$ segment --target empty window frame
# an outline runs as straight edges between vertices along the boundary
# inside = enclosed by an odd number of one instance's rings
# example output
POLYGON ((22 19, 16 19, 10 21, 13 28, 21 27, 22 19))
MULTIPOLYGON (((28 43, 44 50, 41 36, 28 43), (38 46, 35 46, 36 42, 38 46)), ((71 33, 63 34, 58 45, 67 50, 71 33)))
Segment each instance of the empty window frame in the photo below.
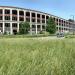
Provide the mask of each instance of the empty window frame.
POLYGON ((58 27, 56 27, 56 30, 58 30, 58 27))
POLYGON ((19 15, 24 16, 24 11, 19 11, 19 15))
POLYGON ((40 28, 42 26, 38 25, 37 24, 37 28, 40 28))
POLYGON ((3 20, 3 16, 0 16, 0 20, 3 20))
POLYGON ((45 19, 45 15, 42 15, 42 18, 45 19))
POLYGON ((4 26, 3 25, 3 23, 0 23, 0 27, 4 26))
POLYGON ((49 16, 46 16, 46 19, 49 19, 49 16))
POLYGON ((3 12, 2 8, 1 10, 0 8, 0 14, 4 13, 3 12))
POLYGON ((45 23, 45 20, 42 20, 42 23, 45 23))
POLYGON ((42 25, 42 29, 45 29, 45 25, 42 25))
POLYGON ((12 10, 12 14, 15 15, 17 15, 17 10, 12 10))
POLYGON ((26 21, 29 22, 30 22, 30 18, 26 18, 26 21))
POLYGON ((5 27, 10 27, 10 23, 5 23, 5 27))
POLYGON ((53 18, 54 21, 56 21, 56 18, 53 18))
POLYGON ((10 20, 10 16, 5 16, 5 20, 10 20))
POLYGON ((40 19, 37 19, 37 23, 40 23, 40 19))
POLYGON ((35 17, 35 13, 32 13, 32 17, 35 17))
POLYGON ((10 14, 10 10, 6 9, 5 10, 5 14, 10 14))
POLYGON ((35 19, 32 19, 32 22, 35 22, 35 19))
POLYGON ((17 21, 17 17, 16 16, 12 16, 12 20, 15 21, 17 21))
POLYGON ((26 12, 26 16, 30 16, 30 12, 26 12))
POLYGON ((32 28, 36 28, 36 26, 34 25, 32 25, 32 28))
POLYGON ((17 23, 12 23, 12 27, 17 27, 17 23))
POLYGON ((37 18, 40 18, 40 14, 37 14, 37 18))
POLYGON ((24 21, 24 18, 23 17, 19 17, 19 21, 24 21))
POLYGON ((61 19, 59 19, 59 22, 61 22, 61 19))

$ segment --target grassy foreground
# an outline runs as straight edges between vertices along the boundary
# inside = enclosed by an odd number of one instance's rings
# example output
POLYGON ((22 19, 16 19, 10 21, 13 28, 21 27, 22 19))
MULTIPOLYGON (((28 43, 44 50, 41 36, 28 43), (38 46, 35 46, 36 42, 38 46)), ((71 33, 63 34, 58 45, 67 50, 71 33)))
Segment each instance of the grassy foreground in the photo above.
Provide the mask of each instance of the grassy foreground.
POLYGON ((2 38, 4 39, 0 39, 0 75, 75 75, 75 40, 70 39, 58 40, 43 40, 28 38, 29 39, 23 38, 6 38, 8 39, 2 38))

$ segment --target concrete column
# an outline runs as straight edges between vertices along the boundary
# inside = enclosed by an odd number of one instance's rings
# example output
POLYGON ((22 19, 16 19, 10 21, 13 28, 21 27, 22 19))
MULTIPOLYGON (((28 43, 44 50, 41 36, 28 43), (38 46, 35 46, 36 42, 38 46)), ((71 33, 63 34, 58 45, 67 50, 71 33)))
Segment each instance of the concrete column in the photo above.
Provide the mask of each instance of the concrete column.
POLYGON ((26 20, 26 14, 24 10, 24 23, 26 20))
POLYGON ((17 15, 18 21, 19 23, 19 10, 17 10, 17 15))
POLYGON ((10 25, 10 34, 13 34, 12 22, 12 8, 10 11, 10 22, 11 20, 10 25))
POLYGON ((45 24, 47 24, 46 21, 46 14, 45 17, 45 24))
POLYGON ((10 21, 12 21, 12 8, 10 11, 10 21))
POLYGON ((4 11, 5 13, 5 9, 3 9, 3 34, 5 31, 5 25, 4 21, 5 19, 4 18, 4 13, 5 15, 4 11))
POLYGON ((30 33, 32 36, 32 21, 31 10, 30 13, 30 33))
POLYGON ((10 34, 13 34, 12 23, 10 23, 10 34))
POLYGON ((19 32, 19 23, 17 23, 17 32, 19 32))
POLYGON ((45 16, 45 32, 46 30, 47 22, 46 18, 46 14, 45 16))
POLYGON ((36 25, 36 35, 37 33, 37 23, 36 25))
POLYGON ((3 21, 3 35, 5 31, 5 23, 3 21))
POLYGON ((36 20, 36 25, 37 23, 37 11, 35 14, 36 20))
POLYGON ((59 23, 59 18, 58 21, 58 33, 59 31, 59 26, 60 28, 59 23))
POLYGON ((40 15, 41 23, 41 32, 42 30, 42 14, 40 15))
POLYGON ((36 31, 35 31, 37 35, 37 12, 35 13, 36 17, 36 21, 35 24, 36 22, 35 26, 36 24, 35 28, 36 26, 36 31))
POLYGON ((18 17, 17 23, 18 21, 17 26, 17 32, 19 32, 19 10, 17 10, 17 19, 18 17))

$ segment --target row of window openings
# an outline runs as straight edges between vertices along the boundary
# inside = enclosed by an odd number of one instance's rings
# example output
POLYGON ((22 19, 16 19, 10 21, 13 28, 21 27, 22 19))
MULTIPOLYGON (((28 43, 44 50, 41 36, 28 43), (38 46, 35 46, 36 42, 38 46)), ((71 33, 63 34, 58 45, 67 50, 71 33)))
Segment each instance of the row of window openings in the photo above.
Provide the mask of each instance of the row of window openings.
MULTIPOLYGON (((37 28, 41 28, 41 25, 37 25, 37 28)), ((32 28, 36 28, 36 26, 34 25, 32 25, 32 28)), ((45 29, 45 25, 42 25, 42 28, 45 29)))
MULTIPOLYGON (((12 10, 12 14, 15 15, 17 15, 17 10, 12 10)), ((5 9, 5 14, 10 14, 10 10, 5 9)), ((19 15, 24 16, 24 11, 19 11, 19 15)), ((26 12, 26 16, 30 16, 30 14, 30 12, 26 12)), ((36 17, 36 14, 34 13, 31 14, 33 16, 31 17, 36 17)), ((0 14, 3 14, 3 12, 1 8, 0 10, 0 14)), ((37 14, 37 17, 40 18, 41 16, 40 14, 37 14)), ((45 18, 45 15, 43 15, 42 14, 42 18, 45 18)), ((50 16, 46 16, 46 19, 50 18, 48 17, 50 16)))
POLYGON ((58 29, 61 30, 69 30, 66 28, 58 28, 57 26, 57 31, 58 29))
MULTIPOLYGON (((10 23, 5 23, 5 27, 10 27, 10 23)), ((12 24, 12 27, 17 27, 17 24, 12 24)), ((32 28, 36 28, 36 26, 34 25, 32 25, 32 28)), ((37 28, 40 28, 41 26, 41 25, 37 25, 37 28)), ((0 27, 4 26, 2 25, 4 24, 0 23, 0 27)), ((45 26, 43 25, 42 24, 42 28, 45 29, 45 26)))
MULTIPOLYGON (((10 27, 10 23, 5 23, 5 27, 10 27)), ((59 30, 67 30, 67 28, 59 28, 59 30)), ((17 27, 17 24, 12 24, 12 27, 17 27)), ((41 25, 37 25, 37 28, 41 28, 41 25)), ((46 26, 42 25, 42 29, 45 29, 45 27, 46 26)), ((32 25, 32 28, 36 28, 36 26, 34 25, 32 25)), ((0 27, 2 27, 2 23, 0 23, 0 27)), ((57 28, 58 30, 58 27, 57 28)))
MULTIPOLYGON (((5 16, 5 20, 10 20, 10 16, 5 16)), ((12 20, 17 21, 17 17, 12 17, 12 20)), ((21 21, 25 21, 23 20, 25 19, 20 17, 19 20, 21 21)), ((30 19, 28 18, 26 18, 26 21, 30 22, 30 19)), ((3 20, 3 18, 4 17, 0 16, 0 20, 3 20)), ((36 22, 35 19, 32 19, 32 22, 36 22)), ((45 23, 45 20, 42 20, 42 23, 45 23)), ((39 22, 41 21, 37 19, 37 22, 39 22)))
MULTIPOLYGON (((10 10, 6 9, 5 10, 5 14, 10 14, 10 10)), ((17 10, 12 10, 12 14, 18 15, 17 14, 17 10)), ((19 15, 23 15, 24 17, 24 11, 19 11, 19 15)), ((30 12, 26 12, 26 16, 30 16, 30 12)), ((60 22, 65 23, 65 21, 59 19, 59 23, 60 22)), ((0 14, 4 13, 3 12, 1 8, 0 10, 0 14)), ((32 13, 32 17, 35 17, 35 13, 32 13)), ((40 18, 40 14, 37 14, 37 17, 40 18)), ((43 16, 41 17, 45 19, 45 15, 41 15, 43 16)), ((55 19, 54 17, 54 22, 56 20, 58 23, 58 19, 55 19)), ((46 19, 50 18, 48 17, 50 16, 46 16, 46 19)))
MULTIPOLYGON (((17 15, 17 11, 16 10, 12 10, 12 14, 13 14, 17 15)), ((5 10, 5 14, 10 14, 10 10, 5 10)), ((24 13, 25 12, 21 11, 20 10, 19 15, 23 15, 24 17, 24 13)), ((26 12, 26 16, 30 16, 30 12, 26 12)), ((65 21, 61 20, 59 20, 59 22, 65 23, 65 21)), ((35 17, 35 13, 32 13, 32 17, 35 17)), ((0 14, 2 14, 2 10, 0 8, 0 14)), ((40 18, 40 14, 36 14, 38 15, 36 16, 40 18)), ((41 17, 45 19, 45 15, 41 15, 43 16, 41 17)), ((48 17, 50 16, 46 16, 46 19, 50 18, 48 17)), ((58 18, 57 20, 54 18, 54 22, 55 20, 58 22, 58 18)))
MULTIPOLYGON (((5 16, 5 20, 10 20, 10 16, 5 16)), ((17 21, 17 17, 12 17, 12 21, 13 20, 17 21)), ((20 21, 24 21, 24 18, 20 17, 19 19, 20 21)), ((25 19, 29 22, 31 20, 28 18, 25 19)), ((0 16, 0 20, 4 19, 2 18, 4 17, 0 16)), ((35 19, 32 19, 32 22, 35 22, 35 19)), ((42 23, 45 23, 45 20, 42 20, 42 23)), ((39 18, 38 20, 37 18, 37 22, 40 22, 39 18)))
MULTIPOLYGON (((5 23, 5 27, 10 27, 10 23, 5 23)), ((11 25, 13 26, 11 27, 17 27, 17 24, 15 23, 11 25)), ((0 27, 3 27, 3 25, 4 24, 0 23, 0 27)))

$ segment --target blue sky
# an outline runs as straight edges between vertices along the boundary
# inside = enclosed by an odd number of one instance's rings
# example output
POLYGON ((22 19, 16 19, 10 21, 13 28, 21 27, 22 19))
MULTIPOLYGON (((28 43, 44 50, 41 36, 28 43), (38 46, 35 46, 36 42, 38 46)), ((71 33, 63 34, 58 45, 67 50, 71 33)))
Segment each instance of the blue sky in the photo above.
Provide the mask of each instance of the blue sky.
POLYGON ((0 5, 5 6, 14 6, 26 8, 37 10, 49 13, 63 18, 68 19, 73 17, 69 15, 75 15, 75 0, 0 0, 0 5))

